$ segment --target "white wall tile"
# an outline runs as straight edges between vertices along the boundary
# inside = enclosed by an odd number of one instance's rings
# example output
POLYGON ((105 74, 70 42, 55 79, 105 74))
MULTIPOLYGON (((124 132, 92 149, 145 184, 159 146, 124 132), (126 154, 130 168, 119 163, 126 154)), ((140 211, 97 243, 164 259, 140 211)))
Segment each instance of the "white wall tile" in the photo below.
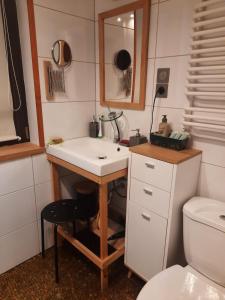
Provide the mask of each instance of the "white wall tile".
POLYGON ((35 16, 37 36, 37 40, 38 56, 43 57, 51 57, 51 49, 54 42, 59 39, 63 39, 67 41, 71 48, 73 61, 74 60, 89 62, 95 62, 94 49, 94 25, 93 21, 86 20, 44 8, 35 5, 35 16))
POLYGON ((193 137, 193 147, 197 149, 202 150, 202 161, 210 164, 219 166, 225 168, 225 144, 220 142, 193 137))
POLYGON ((201 166, 200 176, 199 183, 199 187, 198 194, 202 196, 207 197, 225 202, 225 193, 224 184, 225 172, 225 168, 220 167, 204 163, 202 163, 201 166))
MULTIPOLYGON (((45 238, 45 250, 46 250, 54 245, 54 225, 51 223, 45 221, 44 223, 44 227, 45 233, 44 232, 45 238)), ((38 220, 38 227, 39 245, 39 252, 43 251, 42 250, 41 237, 41 222, 42 221, 38 220)))
POLYGON ((155 68, 155 75, 154 82, 156 85, 157 79, 157 72, 158 68, 170 68, 170 74, 168 90, 168 98, 158 98, 156 104, 158 106, 165 107, 178 108, 182 108, 188 105, 189 103, 185 95, 186 83, 188 65, 189 57, 187 56, 177 56, 179 57, 158 58, 156 59, 155 68))
POLYGON ((149 38, 148 55, 149 58, 152 58, 156 56, 156 47, 157 35, 158 17, 158 5, 153 5, 151 6, 150 23, 149 38))
POLYGON ((159 20, 158 25, 157 48, 157 57, 171 56, 188 54, 190 52, 191 34, 191 28, 194 5, 196 4, 196 0, 170 0, 159 4, 159 20))
POLYGON ((146 93, 146 97, 145 104, 148 105, 152 104, 152 101, 153 95, 155 91, 154 81, 155 67, 155 59, 148 59, 147 79, 146 93))
POLYGON ((65 139, 70 139, 84 136, 88 136, 88 124, 92 119, 92 117, 95 112, 95 102, 67 102, 65 103, 47 103, 43 105, 43 114, 45 133, 45 138, 47 142, 50 138, 55 136, 59 136, 65 139))
POLYGON ((26 189, 0 197, 0 236, 5 235, 22 227, 35 221, 36 219, 36 211, 34 191, 33 187, 26 189))
POLYGON ((26 260, 36 255, 39 251, 38 238, 37 223, 35 222, 9 234, 0 238, 0 274, 1 274, 21 263, 26 260))
POLYGON ((95 0, 95 19, 98 20, 98 14, 106 11, 110 10, 119 6, 121 6, 134 2, 133 0, 120 0, 118 5, 118 2, 113 0, 95 0))
POLYGON ((86 1, 80 0, 66 0, 66 2, 65 2, 61 0, 34 0, 34 4, 46 7, 63 12, 77 16, 79 16, 90 19, 94 19, 94 0, 84 0, 86 1))
POLYGON ((40 215, 43 208, 50 203, 53 202, 53 194, 52 185, 51 181, 47 181, 49 182, 42 183, 35 186, 36 201, 37 213, 37 218, 40 219, 40 215))
MULTIPOLYGON (((95 64, 91 63, 79 62, 73 61, 69 68, 65 70, 64 75, 65 81, 65 85, 66 93, 55 93, 55 99, 50 102, 56 102, 79 101, 95 101, 95 64)), ((42 102, 49 102, 46 98, 45 85, 45 81, 43 76, 40 77, 41 94, 41 98, 42 102)), ((43 61, 47 60, 43 58, 39 58, 39 70, 42 75, 44 71, 43 65, 43 61)), ((52 60, 48 59, 48 61, 51 61, 53 68, 57 69, 52 60)))
POLYGON ((34 181, 35 184, 39 184, 50 180, 51 178, 50 163, 48 162, 46 154, 40 154, 42 155, 38 155, 32 156, 33 163, 34 181))
MULTIPOLYGON (((130 130, 132 130, 138 128, 140 129, 142 134, 149 135, 150 113, 150 106, 146 106, 144 111, 124 110, 123 109, 124 114, 125 115, 118 120, 119 126, 121 130, 121 138, 127 138, 131 135, 132 135, 136 134, 130 130)), ((104 135, 109 138, 113 140, 113 130, 111 125, 110 122, 106 122, 108 123, 103 123, 104 129, 104 135)), ((107 114, 108 112, 107 108, 101 107, 99 102, 96 103, 97 114, 99 115, 102 113, 107 114)))
POLYGON ((33 181, 32 162, 30 157, 22 159, 16 160, 0 163, 0 195, 2 195, 19 190, 24 189, 33 185, 33 181))

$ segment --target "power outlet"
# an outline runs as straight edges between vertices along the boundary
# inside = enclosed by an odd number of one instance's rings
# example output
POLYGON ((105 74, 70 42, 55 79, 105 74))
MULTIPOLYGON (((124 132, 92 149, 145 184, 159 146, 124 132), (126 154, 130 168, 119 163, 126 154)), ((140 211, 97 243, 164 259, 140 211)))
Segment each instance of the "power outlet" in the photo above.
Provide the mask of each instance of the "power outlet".
POLYGON ((168 84, 169 83, 170 69, 171 68, 158 68, 157 71, 157 83, 164 83, 168 84))
POLYGON ((159 94, 158 93, 157 98, 167 98, 168 96, 168 84, 157 83, 156 86, 156 91, 161 87, 165 88, 164 89, 164 93, 163 94, 159 94))

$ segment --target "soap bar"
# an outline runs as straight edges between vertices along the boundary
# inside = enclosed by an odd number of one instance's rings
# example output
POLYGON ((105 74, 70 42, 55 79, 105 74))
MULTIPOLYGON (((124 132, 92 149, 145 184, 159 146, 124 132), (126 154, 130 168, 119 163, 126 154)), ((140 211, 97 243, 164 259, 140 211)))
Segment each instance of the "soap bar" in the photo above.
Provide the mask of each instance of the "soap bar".
POLYGON ((59 144, 64 142, 63 138, 59 137, 54 137, 56 138, 52 138, 49 143, 50 144, 59 144))

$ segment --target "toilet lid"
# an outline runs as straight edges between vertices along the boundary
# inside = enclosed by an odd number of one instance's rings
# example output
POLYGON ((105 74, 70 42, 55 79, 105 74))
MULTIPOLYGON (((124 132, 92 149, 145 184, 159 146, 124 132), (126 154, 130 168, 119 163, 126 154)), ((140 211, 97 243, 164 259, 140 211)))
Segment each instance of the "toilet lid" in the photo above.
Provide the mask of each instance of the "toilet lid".
POLYGON ((220 287, 209 280, 205 278, 201 275, 194 271, 189 267, 184 268, 180 266, 176 265, 163 271, 151 279, 143 288, 137 298, 137 300, 202 300, 225 300, 225 288, 220 287))

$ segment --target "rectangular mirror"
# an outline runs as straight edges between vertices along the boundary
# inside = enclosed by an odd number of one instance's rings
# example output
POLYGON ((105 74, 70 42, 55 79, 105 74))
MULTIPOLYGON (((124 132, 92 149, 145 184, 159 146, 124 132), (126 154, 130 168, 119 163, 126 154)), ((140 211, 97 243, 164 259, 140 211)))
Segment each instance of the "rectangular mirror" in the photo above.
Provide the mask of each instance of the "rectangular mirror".
POLYGON ((99 52, 100 74, 100 101, 101 105, 117 108, 122 108, 138 110, 144 110, 145 106, 147 71, 148 40, 149 34, 150 10, 150 0, 140 0, 133 3, 110 10, 99 14, 99 52))

